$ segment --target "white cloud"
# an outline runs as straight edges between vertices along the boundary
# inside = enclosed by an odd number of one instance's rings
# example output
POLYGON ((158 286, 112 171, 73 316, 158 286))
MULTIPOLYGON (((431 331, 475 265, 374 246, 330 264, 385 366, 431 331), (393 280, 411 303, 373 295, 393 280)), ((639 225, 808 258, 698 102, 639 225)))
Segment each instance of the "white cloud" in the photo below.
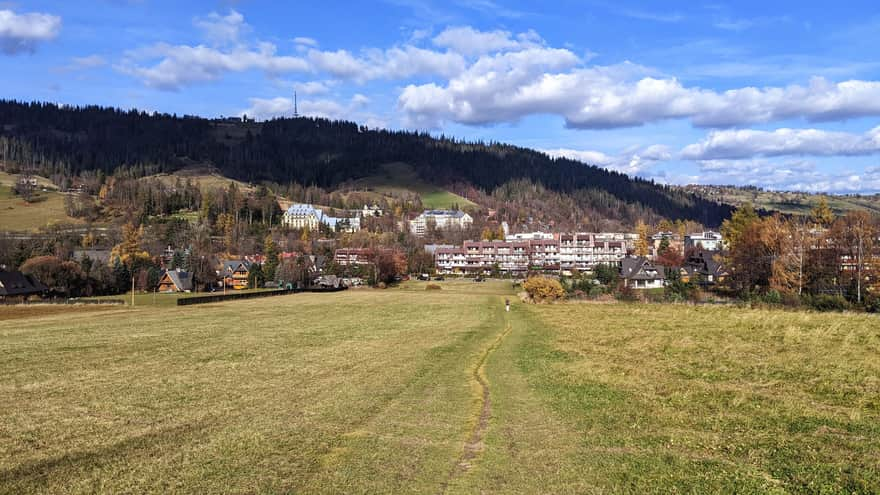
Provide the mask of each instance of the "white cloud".
POLYGON ((336 84, 336 81, 317 81, 297 82, 291 83, 294 90, 305 95, 315 95, 328 93, 332 86, 336 84))
POLYGON ((51 40, 58 36, 62 22, 60 17, 43 13, 29 13, 17 14, 11 10, 0 10, 0 51, 9 55, 34 51, 38 43, 51 40))
POLYGON ((532 31, 521 34, 515 39, 510 32, 501 30, 487 31, 479 31, 469 26, 448 27, 431 41, 437 46, 449 49, 466 56, 480 55, 505 50, 516 50, 541 44, 542 40, 532 31))
POLYGON ((229 15, 223 16, 213 12, 204 18, 196 18, 193 22, 196 27, 202 30, 206 38, 213 43, 219 45, 230 43, 237 43, 241 35, 250 29, 244 21, 243 15, 234 10, 230 10, 229 15))
POLYGON ((775 190, 838 193, 859 193, 880 191, 880 174, 870 168, 860 173, 846 170, 830 174, 818 170, 813 162, 801 160, 776 161, 761 158, 745 160, 708 160, 699 162, 699 174, 687 181, 677 180, 682 182, 713 184, 750 185, 775 190))
POLYGON ((749 129, 713 131, 701 142, 686 146, 681 153, 682 158, 691 160, 738 159, 760 156, 768 157, 788 155, 843 156, 872 155, 880 152, 880 126, 861 135, 842 132, 834 132, 815 129, 791 129, 785 128, 768 131, 753 130, 749 129))
POLYGON ((307 37, 296 37, 292 40, 296 45, 300 45, 310 47, 317 47, 318 43, 315 39, 307 37))
POLYGON ((481 57, 460 75, 449 80, 445 86, 434 83, 407 86, 399 98, 400 107, 405 111, 410 122, 439 124, 445 120, 468 124, 484 124, 515 121, 527 115, 554 114, 563 116, 571 128, 600 129, 637 126, 669 119, 689 119, 694 125, 702 127, 723 127, 801 118, 811 121, 828 121, 864 116, 880 116, 880 82, 852 80, 835 83, 820 77, 813 78, 807 86, 796 85, 760 88, 748 87, 719 92, 697 87, 686 87, 675 78, 660 77, 648 68, 629 63, 606 66, 582 67, 570 51, 547 48, 534 48, 481 57), (568 54, 567 63, 556 65, 544 63, 549 54, 561 55, 568 54))
POLYGON ((116 67, 123 72, 139 78, 147 85, 166 90, 175 90, 188 84, 216 80, 228 72, 240 72, 254 69, 261 70, 273 75, 294 72, 308 72, 310 67, 306 60, 298 57, 277 55, 275 45, 268 43, 260 43, 255 49, 239 46, 227 51, 201 45, 196 46, 159 44, 144 50, 129 53, 129 59, 135 59, 144 57, 161 58, 158 62, 151 66, 144 66, 128 63, 116 67))
MULTIPOLYGON (((314 99, 302 99, 297 102, 297 109, 300 115, 304 116, 317 117, 333 120, 350 120, 360 122, 372 128, 387 127, 387 122, 379 117, 364 110, 371 99, 361 94, 355 94, 348 102, 342 103, 328 98, 314 99)), ((261 120, 283 117, 291 117, 294 112, 294 102, 292 98, 282 97, 268 98, 250 98, 249 102, 251 106, 239 113, 261 120)))
POLYGON ((587 150, 578 150, 565 148, 549 149, 540 150, 552 157, 558 158, 562 157, 611 170, 632 175, 642 175, 650 169, 658 162, 670 160, 672 155, 668 147, 664 145, 652 145, 647 147, 636 147, 625 150, 615 155, 609 155, 599 151, 587 150))
POLYGON ((407 45, 383 50, 374 49, 365 51, 361 56, 356 56, 346 50, 328 51, 312 50, 308 51, 308 58, 315 70, 326 72, 336 77, 363 82, 376 79, 396 79, 412 77, 418 75, 438 75, 444 77, 451 77, 463 71, 466 65, 463 57, 456 53, 447 52, 443 53, 407 45))

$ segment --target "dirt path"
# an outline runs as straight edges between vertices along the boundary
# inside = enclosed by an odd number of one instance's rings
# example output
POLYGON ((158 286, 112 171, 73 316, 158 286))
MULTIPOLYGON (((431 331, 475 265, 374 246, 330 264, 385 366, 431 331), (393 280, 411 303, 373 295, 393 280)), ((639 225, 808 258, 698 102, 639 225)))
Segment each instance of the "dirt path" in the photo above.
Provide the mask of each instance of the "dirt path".
POLYGON ((471 463, 483 449, 483 440, 488 429, 491 416, 491 401, 489 384, 485 375, 485 365, 488 358, 499 346, 512 329, 511 324, 507 321, 505 328, 492 344, 485 349, 472 372, 472 379, 479 386, 481 397, 481 404, 479 417, 464 446, 463 451, 441 487, 439 494, 445 493, 451 483, 466 473, 471 467, 471 463))

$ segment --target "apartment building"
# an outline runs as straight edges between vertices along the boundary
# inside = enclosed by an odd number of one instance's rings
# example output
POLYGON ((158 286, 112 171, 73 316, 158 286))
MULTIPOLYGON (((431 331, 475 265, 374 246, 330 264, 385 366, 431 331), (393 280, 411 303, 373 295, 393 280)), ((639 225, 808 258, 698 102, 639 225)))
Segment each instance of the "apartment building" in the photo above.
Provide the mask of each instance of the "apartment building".
POLYGON ((417 236, 424 236, 427 231, 429 225, 433 225, 435 228, 443 230, 453 228, 465 229, 471 226, 474 219, 468 214, 459 210, 426 210, 421 214, 409 222, 410 226, 410 231, 417 236))

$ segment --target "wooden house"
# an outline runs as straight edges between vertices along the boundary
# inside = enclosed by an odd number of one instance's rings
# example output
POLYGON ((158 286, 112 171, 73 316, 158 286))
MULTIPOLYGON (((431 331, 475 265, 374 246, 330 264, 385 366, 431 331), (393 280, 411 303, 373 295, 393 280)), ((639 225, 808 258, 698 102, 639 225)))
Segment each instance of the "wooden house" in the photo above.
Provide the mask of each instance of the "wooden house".
POLYGON ((193 279, 191 273, 178 269, 174 270, 166 270, 159 280, 157 291, 163 293, 186 292, 191 292, 193 288, 193 279))
POLYGON ((234 260, 224 262, 220 275, 223 281, 225 287, 239 290, 248 288, 248 277, 250 269, 250 262, 243 260, 234 260))

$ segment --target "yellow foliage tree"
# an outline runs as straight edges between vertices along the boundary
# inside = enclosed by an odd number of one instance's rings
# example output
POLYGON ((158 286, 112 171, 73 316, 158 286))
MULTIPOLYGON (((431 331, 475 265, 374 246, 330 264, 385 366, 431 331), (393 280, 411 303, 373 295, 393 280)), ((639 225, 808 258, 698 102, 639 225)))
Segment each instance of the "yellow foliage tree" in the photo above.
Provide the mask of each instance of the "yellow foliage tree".
POLYGON ((110 257, 111 263, 115 263, 117 259, 131 271, 139 264, 149 260, 149 255, 141 246, 144 233, 143 226, 135 227, 133 223, 129 222, 122 227, 122 238, 121 242, 112 248, 110 257))
POLYGON ((828 227, 834 222, 835 216, 828 204, 827 200, 823 195, 820 199, 817 205, 811 210, 811 218, 815 224, 821 227, 828 227))
POLYGON ((643 221, 639 221, 636 228, 638 236, 638 240, 636 241, 635 248, 636 255, 641 257, 648 256, 649 252, 648 229, 647 225, 643 221))
POLYGON ((540 276, 535 276, 530 278, 523 283, 523 287, 530 297, 537 302, 548 301, 554 301, 564 296, 564 289, 558 280, 540 276))

